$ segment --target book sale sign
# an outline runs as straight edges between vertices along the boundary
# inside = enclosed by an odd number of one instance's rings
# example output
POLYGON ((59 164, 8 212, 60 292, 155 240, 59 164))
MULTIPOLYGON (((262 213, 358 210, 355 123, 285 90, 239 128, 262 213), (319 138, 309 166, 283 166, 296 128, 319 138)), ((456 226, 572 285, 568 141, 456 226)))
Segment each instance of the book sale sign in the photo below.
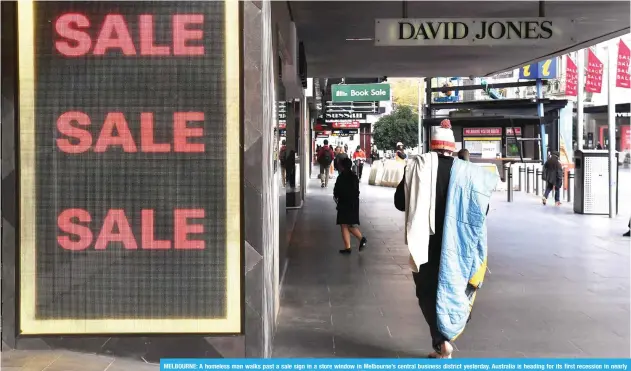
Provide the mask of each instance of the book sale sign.
POLYGON ((239 2, 19 2, 20 120, 20 333, 27 334, 190 333, 241 333, 241 212, 239 2))

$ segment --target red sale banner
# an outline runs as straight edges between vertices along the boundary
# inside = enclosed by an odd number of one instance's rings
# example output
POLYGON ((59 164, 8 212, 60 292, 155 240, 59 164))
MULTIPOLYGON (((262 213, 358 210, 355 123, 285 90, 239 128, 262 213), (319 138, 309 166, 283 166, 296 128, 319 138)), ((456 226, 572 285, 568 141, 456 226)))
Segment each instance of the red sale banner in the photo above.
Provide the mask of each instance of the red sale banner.
POLYGON ((495 128, 464 128, 463 131, 463 135, 466 136, 483 135, 481 136, 496 135, 502 135, 502 129, 501 127, 497 127, 495 128))
POLYGON ((603 71, 603 64, 593 52, 590 48, 588 51, 588 63, 586 77, 585 90, 586 92, 599 93, 601 92, 602 85, 603 71))
POLYGON ((577 66, 569 56, 566 56, 566 77, 565 96, 578 96, 577 90, 578 84, 578 73, 577 66))
POLYGON ((335 129, 350 129, 359 128, 360 126, 360 122, 358 121, 353 121, 349 122, 336 122, 332 123, 332 127, 335 129))
POLYGON ((629 71, 631 55, 631 52, 628 46, 620 39, 619 45, 617 63, 616 83, 616 87, 627 88, 631 88, 631 81, 629 71))

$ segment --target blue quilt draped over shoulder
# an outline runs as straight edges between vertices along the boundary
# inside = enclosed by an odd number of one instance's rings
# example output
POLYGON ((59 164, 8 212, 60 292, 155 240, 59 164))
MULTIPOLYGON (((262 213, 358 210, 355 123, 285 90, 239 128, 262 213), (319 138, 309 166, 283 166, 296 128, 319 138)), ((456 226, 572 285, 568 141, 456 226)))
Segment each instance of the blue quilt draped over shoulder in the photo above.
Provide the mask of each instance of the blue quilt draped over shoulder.
POLYGON ((497 175, 477 165, 461 160, 455 159, 452 167, 448 190, 439 273, 437 297, 437 313, 438 329, 446 338, 453 340, 461 334, 468 320, 475 297, 475 291, 480 287, 486 265, 487 250, 486 212, 493 191, 498 181, 497 175), (477 281, 473 286, 469 283, 475 275, 477 281))

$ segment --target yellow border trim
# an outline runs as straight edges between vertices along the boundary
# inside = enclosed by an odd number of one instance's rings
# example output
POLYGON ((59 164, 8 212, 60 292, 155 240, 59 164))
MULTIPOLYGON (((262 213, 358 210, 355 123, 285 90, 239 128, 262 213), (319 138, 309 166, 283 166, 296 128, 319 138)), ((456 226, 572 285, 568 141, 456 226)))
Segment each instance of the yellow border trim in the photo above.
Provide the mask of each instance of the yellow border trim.
POLYGON ((226 224, 226 254, 227 273, 226 291, 227 317, 220 319, 138 319, 66 320, 39 320, 35 318, 36 300, 36 216, 35 199, 35 57, 34 53, 35 29, 33 1, 18 1, 19 39, 19 80, 20 114, 19 126, 20 154, 20 263, 20 333, 24 335, 70 334, 197 333, 201 334, 240 333, 242 328, 241 273, 241 181, 240 171, 233 171, 241 168, 240 126, 240 31, 239 2, 235 0, 225 0, 225 38, 227 159, 225 168, 233 170, 226 172, 226 224))
POLYGON ((466 141, 501 141, 502 139, 502 137, 464 137, 463 140, 466 141))

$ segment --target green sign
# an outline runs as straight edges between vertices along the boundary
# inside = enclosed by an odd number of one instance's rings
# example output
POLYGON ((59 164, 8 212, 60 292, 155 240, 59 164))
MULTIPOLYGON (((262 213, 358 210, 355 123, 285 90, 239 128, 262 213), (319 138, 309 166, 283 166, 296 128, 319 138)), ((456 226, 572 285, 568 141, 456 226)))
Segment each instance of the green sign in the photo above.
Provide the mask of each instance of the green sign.
POLYGON ((390 84, 380 83, 382 84, 340 84, 332 85, 332 102, 361 102, 384 101, 389 101, 391 97, 390 84))

